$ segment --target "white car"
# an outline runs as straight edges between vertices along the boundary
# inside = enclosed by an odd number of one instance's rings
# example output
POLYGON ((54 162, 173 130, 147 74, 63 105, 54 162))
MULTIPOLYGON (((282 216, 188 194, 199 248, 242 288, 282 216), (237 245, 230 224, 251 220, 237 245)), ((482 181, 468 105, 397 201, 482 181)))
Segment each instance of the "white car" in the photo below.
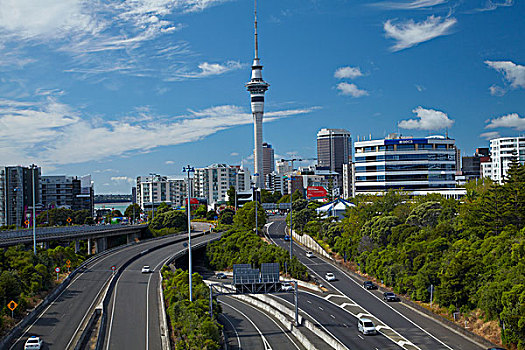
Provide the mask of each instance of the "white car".
POLYGON ((311 258, 315 256, 314 255, 312 251, 308 251, 307 253, 306 251, 306 256, 307 258, 311 258))
POLYGON ((357 327, 358 325, 358 331, 365 335, 370 334, 376 334, 377 332, 376 328, 374 324, 370 319, 366 318, 360 318, 359 317, 357 327))
POLYGON ((141 271, 143 273, 150 273, 152 272, 149 265, 144 265, 141 271))
POLYGON ((294 286, 290 283, 282 283, 281 286, 281 291, 287 291, 285 292, 292 291, 294 290, 294 286))
POLYGON ((325 275, 325 279, 328 281, 334 281, 336 280, 335 275, 331 272, 327 272, 325 275))
POLYGON ((32 336, 28 338, 24 346, 24 350, 40 350, 42 347, 43 342, 41 338, 34 336, 32 336))

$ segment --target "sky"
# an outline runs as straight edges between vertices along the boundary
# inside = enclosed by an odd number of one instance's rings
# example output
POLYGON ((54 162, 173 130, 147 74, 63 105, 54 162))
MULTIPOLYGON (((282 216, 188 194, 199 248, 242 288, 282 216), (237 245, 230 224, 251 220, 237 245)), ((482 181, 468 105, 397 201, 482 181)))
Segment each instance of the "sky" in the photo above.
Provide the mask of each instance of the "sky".
MULTIPOLYGON (((180 176, 183 166, 204 167, 214 163, 240 164, 253 169, 253 129, 249 96, 244 85, 250 78, 250 67, 253 56, 253 0, 0 0, 0 165, 27 165, 34 163, 42 167, 43 175, 92 175, 96 193, 129 193, 138 176, 153 173, 180 176)), ((270 85, 265 101, 264 140, 274 147, 277 159, 295 156, 306 158, 316 157, 316 133, 322 128, 343 128, 350 131, 354 141, 381 138, 392 132, 417 137, 447 133, 454 138, 463 155, 472 155, 477 147, 488 147, 489 138, 522 135, 525 128, 525 0, 411 0, 371 1, 333 0, 258 0, 259 48, 264 78, 270 85)))

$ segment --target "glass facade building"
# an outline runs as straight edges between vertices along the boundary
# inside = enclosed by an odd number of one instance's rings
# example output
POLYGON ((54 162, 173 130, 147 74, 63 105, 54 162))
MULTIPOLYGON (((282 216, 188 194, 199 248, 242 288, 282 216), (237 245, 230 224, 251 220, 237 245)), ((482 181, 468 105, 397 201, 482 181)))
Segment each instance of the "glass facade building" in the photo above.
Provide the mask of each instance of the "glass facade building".
POLYGON ((365 193, 383 191, 390 189, 418 190, 439 189, 455 188, 456 158, 455 140, 439 136, 432 136, 425 138, 401 138, 396 135, 392 135, 387 139, 355 142, 355 193, 365 193))

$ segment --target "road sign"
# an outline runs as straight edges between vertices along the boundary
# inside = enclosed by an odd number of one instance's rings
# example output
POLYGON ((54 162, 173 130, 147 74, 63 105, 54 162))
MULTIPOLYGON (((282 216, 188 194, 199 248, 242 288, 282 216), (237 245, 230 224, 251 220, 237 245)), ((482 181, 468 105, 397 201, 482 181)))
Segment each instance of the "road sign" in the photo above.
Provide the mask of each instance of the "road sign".
POLYGON ((13 310, 19 305, 14 301, 13 300, 9 302, 7 306, 11 311, 15 311, 13 310))
POLYGON ((71 223, 72 221, 72 220, 69 216, 66 221, 68 222, 66 223, 71 223))
POLYGON ((56 267, 55 270, 56 273, 60 273, 60 267, 56 267))
POLYGON ((24 222, 26 226, 29 226, 29 222, 30 224, 29 220, 27 220, 24 222))
POLYGON ((114 271, 116 270, 116 266, 114 264, 112 267, 111 265, 111 270, 114 271))
POLYGON ((66 260, 66 266, 69 267, 71 266, 71 262, 68 258, 68 260, 66 260))

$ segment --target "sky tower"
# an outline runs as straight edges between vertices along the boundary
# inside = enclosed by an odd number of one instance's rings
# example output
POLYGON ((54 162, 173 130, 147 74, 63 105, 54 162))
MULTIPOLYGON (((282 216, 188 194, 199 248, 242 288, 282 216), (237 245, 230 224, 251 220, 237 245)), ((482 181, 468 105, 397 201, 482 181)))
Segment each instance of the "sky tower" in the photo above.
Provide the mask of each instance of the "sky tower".
POLYGON ((254 8, 255 18, 254 23, 255 55, 252 66, 251 80, 244 85, 250 93, 251 99, 251 107, 254 124, 254 174, 259 174, 255 177, 255 181, 258 188, 264 188, 263 167, 263 132, 262 128, 264 109, 264 95, 270 85, 262 79, 262 69, 263 67, 260 63, 258 55, 257 16, 257 0, 255 0, 255 4, 254 8))

